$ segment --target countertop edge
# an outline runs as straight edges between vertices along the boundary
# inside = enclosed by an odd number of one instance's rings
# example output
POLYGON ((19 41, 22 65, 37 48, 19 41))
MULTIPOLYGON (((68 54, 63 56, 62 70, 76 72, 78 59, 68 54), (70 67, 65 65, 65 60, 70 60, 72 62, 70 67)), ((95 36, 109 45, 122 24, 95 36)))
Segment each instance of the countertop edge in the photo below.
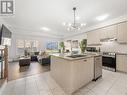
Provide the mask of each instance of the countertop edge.
POLYGON ((71 61, 75 60, 79 60, 88 58, 93 57, 102 56, 100 55, 89 55, 84 57, 76 58, 71 58, 63 56, 62 56, 50 55, 53 56, 67 60, 71 61))

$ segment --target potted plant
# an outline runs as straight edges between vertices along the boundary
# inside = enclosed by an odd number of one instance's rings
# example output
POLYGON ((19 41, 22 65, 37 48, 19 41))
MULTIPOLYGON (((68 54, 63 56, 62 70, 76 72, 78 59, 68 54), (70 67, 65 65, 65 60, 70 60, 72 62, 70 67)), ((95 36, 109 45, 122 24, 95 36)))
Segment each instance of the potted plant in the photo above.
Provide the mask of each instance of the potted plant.
POLYGON ((60 42, 59 44, 61 51, 61 53, 64 53, 65 47, 64 42, 60 42))
POLYGON ((84 53, 86 49, 87 45, 87 39, 83 39, 80 43, 81 54, 82 53, 84 53))

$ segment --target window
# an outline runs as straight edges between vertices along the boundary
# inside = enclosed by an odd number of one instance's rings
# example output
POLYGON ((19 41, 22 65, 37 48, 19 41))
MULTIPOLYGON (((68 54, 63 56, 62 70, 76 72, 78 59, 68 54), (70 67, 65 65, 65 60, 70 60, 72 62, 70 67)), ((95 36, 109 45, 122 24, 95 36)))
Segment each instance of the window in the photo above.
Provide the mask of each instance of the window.
POLYGON ((24 48, 24 40, 17 40, 16 43, 17 48, 24 48))
POLYGON ((32 46, 38 48, 39 46, 39 41, 35 41, 37 40, 33 41, 32 45, 33 44, 32 46))
POLYGON ((16 54, 19 55, 24 55, 24 40, 22 40, 18 39, 16 42, 16 49, 17 47, 16 54))
POLYGON ((16 41, 17 55, 24 55, 24 51, 27 50, 27 52, 34 52, 38 50, 39 46, 39 41, 35 40, 23 40, 19 39, 16 41))
POLYGON ((47 49, 50 50, 57 50, 58 48, 58 42, 48 42, 46 46, 47 49))
POLYGON ((31 48, 31 41, 29 40, 25 40, 25 48, 31 48))

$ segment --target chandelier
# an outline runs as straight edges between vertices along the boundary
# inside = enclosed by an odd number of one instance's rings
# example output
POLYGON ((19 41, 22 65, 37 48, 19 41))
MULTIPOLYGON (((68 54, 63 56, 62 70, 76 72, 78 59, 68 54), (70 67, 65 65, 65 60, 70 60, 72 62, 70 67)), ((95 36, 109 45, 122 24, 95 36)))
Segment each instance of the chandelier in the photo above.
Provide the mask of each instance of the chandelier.
POLYGON ((86 23, 80 23, 76 22, 76 7, 73 7, 74 16, 74 20, 73 23, 64 23, 64 26, 66 26, 68 31, 77 31, 81 30, 85 25, 86 27, 86 23))

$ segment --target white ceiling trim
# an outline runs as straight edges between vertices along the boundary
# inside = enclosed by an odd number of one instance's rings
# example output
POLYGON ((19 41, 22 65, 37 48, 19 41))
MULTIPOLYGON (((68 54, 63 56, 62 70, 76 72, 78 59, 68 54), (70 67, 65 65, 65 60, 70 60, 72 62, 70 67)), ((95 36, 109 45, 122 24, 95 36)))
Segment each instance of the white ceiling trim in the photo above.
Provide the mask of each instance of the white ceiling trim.
POLYGON ((41 34, 37 32, 36 33, 34 32, 32 33, 28 31, 23 31, 23 32, 19 30, 18 32, 13 32, 13 35, 23 35, 27 36, 25 35, 32 36, 45 37, 53 38, 58 39, 62 39, 62 37, 60 36, 56 36, 47 34, 43 34, 39 35, 41 34))
POLYGON ((21 27, 13 25, 11 25, 4 21, 6 23, 2 23, 4 24, 10 29, 13 34, 20 35, 28 35, 35 36, 33 35, 37 36, 41 37, 39 36, 44 37, 48 37, 53 38, 62 39, 63 37, 63 35, 59 35, 53 31, 53 33, 46 31, 41 30, 43 31, 40 30, 39 32, 39 30, 26 28, 21 27), (36 32, 35 33, 35 31, 36 31, 36 32))
POLYGON ((28 31, 35 32, 35 31, 43 33, 47 33, 53 35, 60 36, 62 35, 57 34, 57 32, 53 30, 50 31, 54 31, 52 33, 48 31, 46 31, 39 29, 41 30, 38 29, 28 28, 14 25, 8 25, 9 27, 17 30, 18 28, 18 30, 22 30, 25 31, 23 30, 28 31))

